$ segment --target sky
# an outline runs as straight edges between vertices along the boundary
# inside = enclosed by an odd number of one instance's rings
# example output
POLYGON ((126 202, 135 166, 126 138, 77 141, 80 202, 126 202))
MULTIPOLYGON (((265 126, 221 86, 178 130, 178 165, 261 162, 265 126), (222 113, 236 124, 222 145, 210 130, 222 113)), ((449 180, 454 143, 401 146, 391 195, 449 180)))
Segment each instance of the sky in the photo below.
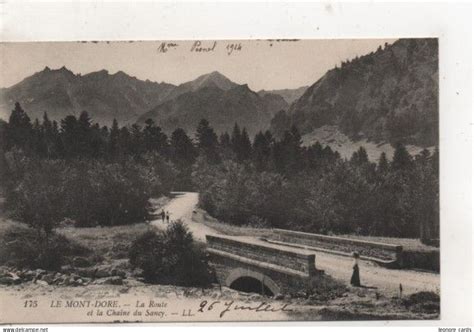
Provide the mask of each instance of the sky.
POLYGON ((199 76, 214 71, 218 71, 238 84, 248 84, 253 91, 292 88, 313 84, 330 69, 344 61, 374 51, 380 45, 393 43, 395 39, 328 39, 324 40, 296 40, 194 41, 75 42, 48 42, 0 43, 0 87, 8 87, 37 72, 42 70, 47 66, 54 70, 64 66, 77 74, 86 74, 90 72, 106 69, 112 74, 120 70, 139 79, 178 84, 194 79, 199 76))

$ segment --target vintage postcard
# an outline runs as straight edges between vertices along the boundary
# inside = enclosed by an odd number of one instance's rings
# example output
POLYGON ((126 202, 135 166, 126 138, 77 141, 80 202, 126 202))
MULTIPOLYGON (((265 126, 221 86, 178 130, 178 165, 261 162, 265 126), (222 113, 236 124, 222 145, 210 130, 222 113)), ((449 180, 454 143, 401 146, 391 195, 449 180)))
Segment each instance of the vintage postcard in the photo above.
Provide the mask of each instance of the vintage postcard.
POLYGON ((0 283, 0 323, 34 323, 259 321, 440 320, 440 268, 439 137, 439 44, 437 38, 393 38, 387 39, 303 39, 58 42, 5 42, 0 44, 0 283))

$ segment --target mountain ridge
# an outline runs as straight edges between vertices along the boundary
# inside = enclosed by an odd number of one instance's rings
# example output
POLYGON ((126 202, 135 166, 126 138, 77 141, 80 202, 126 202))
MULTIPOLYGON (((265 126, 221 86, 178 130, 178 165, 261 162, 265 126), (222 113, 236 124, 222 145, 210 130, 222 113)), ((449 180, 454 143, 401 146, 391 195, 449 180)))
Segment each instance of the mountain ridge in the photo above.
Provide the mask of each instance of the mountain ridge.
POLYGON ((325 125, 338 127, 346 135, 355 141, 365 138, 373 142, 399 142, 421 146, 432 146, 438 144, 438 48, 437 39, 426 38, 424 39, 401 39, 376 51, 343 63, 338 67, 330 70, 306 90, 304 94, 291 105, 288 113, 278 113, 272 120, 272 130, 278 136, 291 125, 295 125, 304 136, 325 125))
POLYGON ((193 91, 186 92, 155 107, 138 118, 137 123, 142 124, 148 119, 154 120, 164 131, 169 132, 178 127, 182 128, 189 133, 193 132, 202 118, 206 118, 217 132, 231 131, 236 122, 242 127, 246 127, 250 135, 254 135, 260 130, 268 129, 270 121, 278 106, 289 107, 281 96, 273 95, 263 98, 257 93, 249 88, 247 84, 236 85, 226 91, 216 86, 205 86, 193 91))
POLYGON ((142 81, 121 71, 111 75, 107 70, 101 70, 83 75, 74 73, 64 66, 58 69, 45 68, 24 79, 11 87, 0 90, 0 108, 4 114, 8 115, 15 102, 19 102, 27 112, 32 119, 41 118, 46 111, 50 118, 58 120, 70 114, 77 115, 82 111, 87 111, 98 123, 111 124, 114 117, 121 123, 127 122, 161 101, 168 95, 175 86, 167 83, 160 83, 148 81, 142 81))

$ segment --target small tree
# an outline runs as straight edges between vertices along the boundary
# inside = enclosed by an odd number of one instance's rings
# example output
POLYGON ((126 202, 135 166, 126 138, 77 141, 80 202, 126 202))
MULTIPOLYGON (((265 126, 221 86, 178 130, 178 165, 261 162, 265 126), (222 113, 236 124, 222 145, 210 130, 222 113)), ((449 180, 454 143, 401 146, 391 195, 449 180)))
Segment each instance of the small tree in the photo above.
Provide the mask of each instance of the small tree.
POLYGON ((181 221, 170 224, 166 230, 157 232, 149 231, 138 237, 132 244, 129 253, 129 257, 131 265, 142 269, 145 278, 148 282, 188 286, 207 286, 211 281, 211 276, 204 254, 194 245, 192 235, 181 221))
POLYGON ((62 176, 65 166, 62 162, 46 160, 35 164, 25 175, 13 192, 14 198, 10 200, 13 204, 13 217, 18 220, 27 224, 37 230, 39 236, 47 241, 53 230, 64 218, 64 196, 62 176))

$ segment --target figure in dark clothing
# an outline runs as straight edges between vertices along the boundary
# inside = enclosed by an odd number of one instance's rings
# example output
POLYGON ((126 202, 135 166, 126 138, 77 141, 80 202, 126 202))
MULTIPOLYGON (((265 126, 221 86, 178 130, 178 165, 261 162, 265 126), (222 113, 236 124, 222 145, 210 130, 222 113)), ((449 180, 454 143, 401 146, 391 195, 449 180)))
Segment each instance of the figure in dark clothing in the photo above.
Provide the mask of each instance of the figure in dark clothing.
POLYGON ((353 273, 350 281, 351 285, 358 287, 362 286, 361 285, 360 281, 359 268, 358 264, 359 254, 356 252, 354 252, 353 255, 355 261, 354 264, 353 269, 353 273))
POLYGON ((169 225, 170 219, 170 215, 168 210, 166 213, 166 220, 169 225))
POLYGON ((160 214, 162 219, 163 224, 165 221, 165 211, 164 212, 163 208, 160 214))

